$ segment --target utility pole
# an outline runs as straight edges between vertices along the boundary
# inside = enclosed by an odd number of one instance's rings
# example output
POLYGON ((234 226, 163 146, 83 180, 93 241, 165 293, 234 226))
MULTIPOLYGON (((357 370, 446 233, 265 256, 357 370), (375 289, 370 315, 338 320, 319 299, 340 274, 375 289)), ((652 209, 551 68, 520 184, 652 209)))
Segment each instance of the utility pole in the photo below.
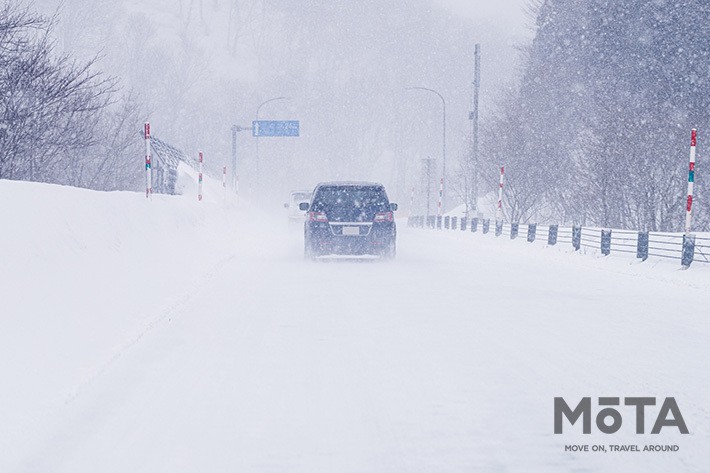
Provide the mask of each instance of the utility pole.
POLYGON ((424 167, 426 183, 426 212, 427 218, 430 214, 430 205, 431 189, 432 171, 431 173, 432 162, 436 160, 431 158, 422 159, 423 164, 424 162, 424 167))
POLYGON ((237 170, 237 133, 244 131, 251 131, 253 127, 247 127, 236 125, 232 125, 231 129, 232 133, 232 180, 235 193, 238 198, 239 192, 239 176, 237 170))
POLYGON ((471 160, 469 172, 470 183, 471 201, 473 207, 472 211, 477 212, 477 197, 478 191, 477 180, 478 158, 478 146, 479 142, 478 131, 479 107, 480 71, 480 61, 481 57, 480 48, 480 44, 475 44, 474 49, 474 73, 472 110, 469 116, 472 126, 472 141, 471 160))
MULTIPOLYGON (((256 176, 255 180, 256 194, 256 200, 259 201, 260 185, 260 171, 259 148, 259 134, 256 137, 256 176)), ((290 97, 275 97, 267 100, 258 105, 256 109, 256 121, 258 122, 260 117, 259 116, 260 111, 263 106, 271 102, 285 100, 290 100, 290 97)))
POLYGON ((446 102, 442 94, 432 89, 424 87, 406 87, 406 90, 424 90, 436 94, 442 102, 443 109, 442 110, 442 157, 443 161, 442 178, 442 188, 441 193, 442 207, 442 211, 445 211, 446 207, 446 201, 448 186, 447 188, 448 183, 446 173, 446 102))

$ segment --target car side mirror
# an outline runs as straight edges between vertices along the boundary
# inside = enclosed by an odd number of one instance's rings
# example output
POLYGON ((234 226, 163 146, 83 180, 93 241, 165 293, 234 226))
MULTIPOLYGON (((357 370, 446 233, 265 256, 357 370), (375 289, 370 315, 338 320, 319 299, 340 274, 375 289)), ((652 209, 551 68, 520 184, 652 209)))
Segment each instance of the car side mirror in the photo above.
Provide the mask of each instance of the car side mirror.
POLYGON ((397 211, 398 209, 398 204, 396 203, 390 203, 390 207, 391 211, 397 211))
POLYGON ((287 209, 289 208, 289 204, 288 203, 284 203, 283 206, 283 207, 287 209))
POLYGON ((303 202, 299 204, 299 210, 303 211, 307 211, 309 208, 309 203, 305 202, 303 202))

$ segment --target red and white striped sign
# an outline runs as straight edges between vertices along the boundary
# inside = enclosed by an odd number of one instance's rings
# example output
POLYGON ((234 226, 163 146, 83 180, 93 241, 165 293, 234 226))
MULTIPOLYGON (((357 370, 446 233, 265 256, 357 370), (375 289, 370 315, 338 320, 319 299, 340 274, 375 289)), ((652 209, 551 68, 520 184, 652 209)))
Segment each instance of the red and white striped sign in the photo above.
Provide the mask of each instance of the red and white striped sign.
POLYGON ((440 185, 438 203, 438 208, 437 215, 440 216, 442 215, 442 206, 443 194, 444 184, 444 180, 443 176, 440 180, 440 185))
POLYGON ((144 125, 144 134, 146 151, 145 152, 146 185, 146 197, 150 198, 152 194, 152 166, 151 149, 150 142, 151 138, 150 133, 150 125, 147 121, 144 125))
POLYGON ((198 201, 201 201, 203 196, 203 153, 199 151, 199 162, 198 185, 198 201))
POLYGON ((503 196, 504 178, 504 167, 502 164, 500 168, 499 192, 496 214, 496 222, 502 221, 502 200, 503 196))
POLYGON ((692 210, 695 167, 697 136, 697 130, 692 128, 691 132, 690 155, 689 164, 688 187, 686 209, 685 233, 688 234, 691 232, 691 220, 692 210))

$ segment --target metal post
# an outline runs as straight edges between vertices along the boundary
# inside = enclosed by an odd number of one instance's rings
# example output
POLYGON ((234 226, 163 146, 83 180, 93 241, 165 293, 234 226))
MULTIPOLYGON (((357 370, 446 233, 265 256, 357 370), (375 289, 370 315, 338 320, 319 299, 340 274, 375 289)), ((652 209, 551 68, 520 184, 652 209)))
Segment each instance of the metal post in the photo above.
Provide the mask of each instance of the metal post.
POLYGON ((611 248, 612 230, 610 229, 606 230, 602 229, 601 231, 600 246, 601 253, 606 256, 610 255, 611 248))
MULTIPOLYGON (((256 140, 256 169, 255 186, 256 200, 259 201, 260 187, 260 171, 259 148, 259 136, 257 133, 256 140)), ((282 100, 287 100, 291 97, 274 97, 263 102, 257 107, 256 112, 256 121, 259 121, 259 114, 262 107, 268 103, 275 101, 282 100)))
POLYGON ((558 225, 551 225, 549 226, 548 237, 548 245, 554 245, 557 243, 558 235, 558 225))
POLYGON ((697 133, 696 129, 692 129, 691 133, 690 156, 689 163, 688 186, 688 190, 686 211, 685 234, 691 234, 691 215, 693 198, 694 176, 695 170, 696 144, 697 133))
POLYGON ((431 172, 431 164, 433 160, 432 158, 422 159, 425 165, 426 190, 426 216, 428 217, 430 216, 431 180, 432 173, 431 172))
POLYGON ((445 183, 446 179, 446 115, 446 103, 442 95, 441 97, 443 105, 443 149, 442 153, 443 157, 442 183, 442 211, 445 211, 446 207, 446 197, 447 199, 446 191, 447 191, 445 183))
POLYGON ((146 180, 146 198, 151 198, 152 194, 152 173, 151 150, 151 144, 150 125, 147 121, 144 125, 144 129, 145 149, 146 147, 145 156, 146 180))
POLYGON ((203 193, 203 153, 199 151, 199 160, 198 183, 198 201, 202 201, 203 193))
POLYGON ((479 107, 480 73, 480 60, 481 56, 480 49, 480 44, 475 44, 474 49, 474 71, 473 94, 473 106, 469 117, 472 123, 472 150, 470 175, 471 183, 471 194, 474 213, 477 209, 477 178, 476 171, 478 163, 478 129, 479 107))
POLYGON ((237 134, 239 130, 237 125, 233 125, 231 129, 232 133, 232 160, 231 164, 232 178, 232 184, 236 192, 237 184, 236 186, 237 178, 237 134))
MULTIPOLYGON (((443 179, 447 178, 446 177, 446 102, 443 96, 438 92, 432 89, 423 87, 407 87, 406 90, 423 90, 434 93, 441 99, 443 107, 443 117, 442 121, 443 127, 442 132, 443 136, 442 149, 443 167, 442 171, 443 179)), ((443 207, 446 208, 446 190, 445 185, 442 193, 443 207)))

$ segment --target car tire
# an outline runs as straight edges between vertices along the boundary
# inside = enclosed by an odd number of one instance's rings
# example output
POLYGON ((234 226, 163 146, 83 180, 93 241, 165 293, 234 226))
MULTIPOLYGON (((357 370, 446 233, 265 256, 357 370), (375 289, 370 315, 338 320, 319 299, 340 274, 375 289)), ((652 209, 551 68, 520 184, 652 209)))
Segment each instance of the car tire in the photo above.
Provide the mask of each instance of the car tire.
POLYGON ((313 251, 313 246, 311 242, 308 238, 304 238, 304 259, 311 261, 314 261, 316 258, 316 254, 314 250, 313 251))
POLYGON ((383 255, 384 259, 386 259, 390 260, 395 258, 396 256, 396 239, 393 238, 384 250, 383 255))

